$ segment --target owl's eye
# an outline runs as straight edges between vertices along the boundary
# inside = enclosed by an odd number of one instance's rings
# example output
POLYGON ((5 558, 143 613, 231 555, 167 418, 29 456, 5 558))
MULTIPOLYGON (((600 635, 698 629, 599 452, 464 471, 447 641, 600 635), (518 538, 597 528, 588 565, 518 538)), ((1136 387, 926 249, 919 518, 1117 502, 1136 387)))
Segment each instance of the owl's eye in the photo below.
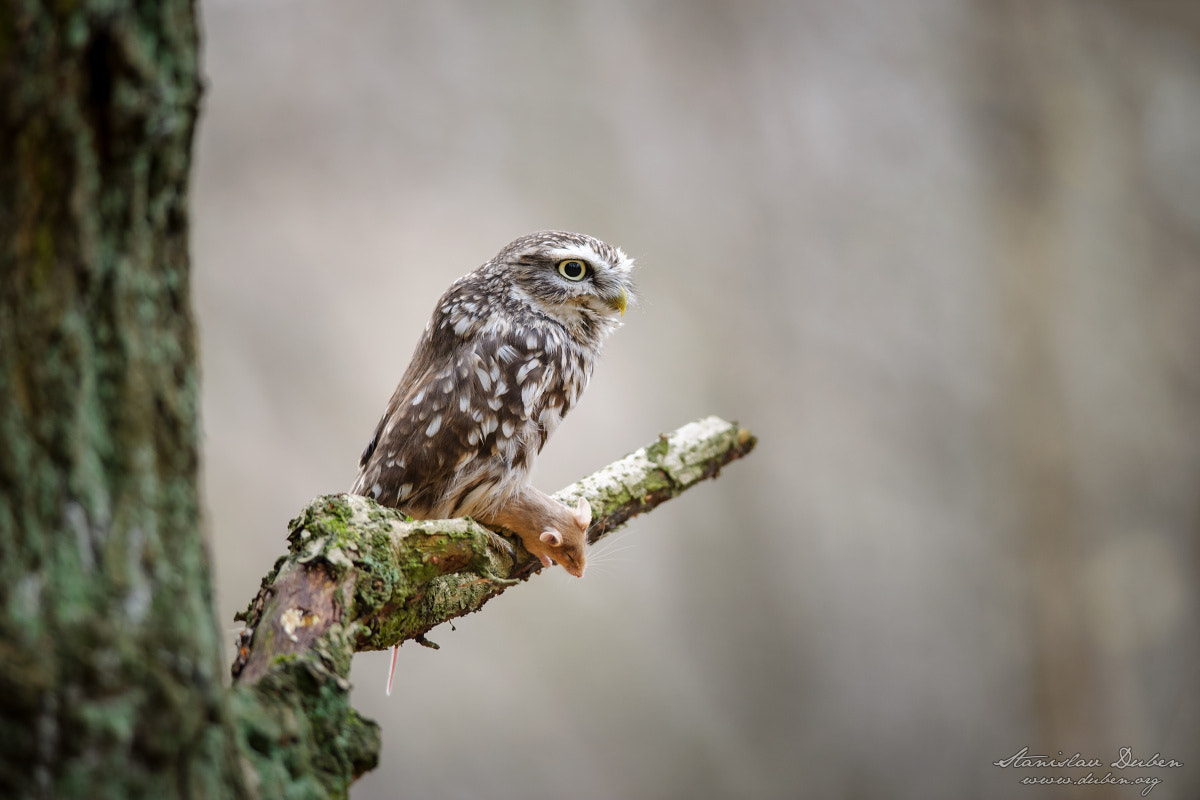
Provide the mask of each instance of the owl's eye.
POLYGON ((580 281, 586 276, 587 272, 586 264, 582 261, 577 259, 568 259, 559 262, 557 265, 558 272, 564 277, 572 281, 580 281))

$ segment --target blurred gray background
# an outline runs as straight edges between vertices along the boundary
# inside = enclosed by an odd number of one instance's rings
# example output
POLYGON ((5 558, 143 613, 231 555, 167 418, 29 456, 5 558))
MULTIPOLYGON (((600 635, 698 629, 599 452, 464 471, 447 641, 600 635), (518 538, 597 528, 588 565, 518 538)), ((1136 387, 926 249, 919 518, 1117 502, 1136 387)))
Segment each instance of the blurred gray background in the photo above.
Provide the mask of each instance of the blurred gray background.
POLYGON ((534 481, 553 491, 692 419, 713 413, 741 421, 761 437, 756 453, 598 548, 582 582, 556 570, 508 593, 478 614, 431 634, 442 649, 402 648, 398 692, 385 699, 386 653, 359 654, 354 664, 355 705, 383 725, 382 766, 355 785, 354 798, 1134 798, 1142 789, 1021 787, 1026 771, 992 766, 1017 750, 1115 760, 1119 746, 1185 761, 1185 768, 1124 771, 1159 777, 1154 799, 1200 795, 1200 36, 1197 3, 875 2, 319 2, 308 0, 204 0, 207 81, 194 180, 195 293, 203 353, 206 493, 222 623, 229 627, 283 547, 286 523, 312 496, 343 489, 441 291, 518 235, 545 227, 579 230, 613 242, 638 259, 641 300, 609 345, 583 401, 544 450, 534 481))

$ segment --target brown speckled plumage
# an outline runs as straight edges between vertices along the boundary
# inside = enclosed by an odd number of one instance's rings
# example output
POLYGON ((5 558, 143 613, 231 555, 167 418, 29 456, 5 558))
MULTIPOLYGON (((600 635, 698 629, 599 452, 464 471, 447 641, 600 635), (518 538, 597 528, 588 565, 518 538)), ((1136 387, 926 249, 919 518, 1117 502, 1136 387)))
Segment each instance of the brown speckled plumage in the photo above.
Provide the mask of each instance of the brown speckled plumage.
POLYGON ((564 507, 530 485, 528 476, 537 454, 587 385, 604 340, 619 324, 617 318, 632 295, 631 260, 616 248, 586 235, 549 231, 518 238, 480 268, 454 282, 441 299, 360 461, 360 471, 352 490, 422 519, 470 516, 485 524, 511 529, 542 562, 556 561, 578 576, 584 571, 583 538, 591 509, 564 507))

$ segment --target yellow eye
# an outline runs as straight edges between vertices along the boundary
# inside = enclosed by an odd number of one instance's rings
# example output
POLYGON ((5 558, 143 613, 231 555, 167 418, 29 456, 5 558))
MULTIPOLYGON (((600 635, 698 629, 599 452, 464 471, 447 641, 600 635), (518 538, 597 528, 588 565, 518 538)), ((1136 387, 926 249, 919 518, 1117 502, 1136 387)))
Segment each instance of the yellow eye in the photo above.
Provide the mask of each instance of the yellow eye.
POLYGON ((580 281, 586 276, 587 272, 586 264, 582 261, 577 259, 568 259, 559 262, 557 265, 558 272, 564 277, 572 281, 580 281))

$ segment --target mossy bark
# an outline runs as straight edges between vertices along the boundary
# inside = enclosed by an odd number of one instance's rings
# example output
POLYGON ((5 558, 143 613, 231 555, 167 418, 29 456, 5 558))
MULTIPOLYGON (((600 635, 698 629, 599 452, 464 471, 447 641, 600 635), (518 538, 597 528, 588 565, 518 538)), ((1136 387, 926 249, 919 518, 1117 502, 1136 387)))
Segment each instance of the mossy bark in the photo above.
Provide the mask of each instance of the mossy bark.
POLYGON ((0 797, 242 797, 244 779, 220 678, 218 629, 213 614, 208 557, 198 525, 198 380, 189 292, 187 197, 191 145, 200 94, 195 9, 189 0, 133 3, 129 0, 0 1, 0 797))

